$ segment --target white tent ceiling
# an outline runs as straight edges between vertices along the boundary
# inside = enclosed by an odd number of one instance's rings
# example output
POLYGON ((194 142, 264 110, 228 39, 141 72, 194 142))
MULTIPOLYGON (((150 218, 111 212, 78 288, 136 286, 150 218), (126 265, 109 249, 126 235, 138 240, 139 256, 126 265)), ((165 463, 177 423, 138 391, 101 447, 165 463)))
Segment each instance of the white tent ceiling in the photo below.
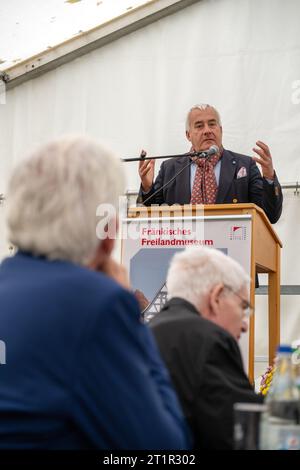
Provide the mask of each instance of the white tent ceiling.
POLYGON ((0 29, 1 33, 0 50, 0 70, 4 70, 69 39, 126 13, 144 4, 151 3, 151 0, 51 0, 47 1, 35 0, 0 0, 0 29))

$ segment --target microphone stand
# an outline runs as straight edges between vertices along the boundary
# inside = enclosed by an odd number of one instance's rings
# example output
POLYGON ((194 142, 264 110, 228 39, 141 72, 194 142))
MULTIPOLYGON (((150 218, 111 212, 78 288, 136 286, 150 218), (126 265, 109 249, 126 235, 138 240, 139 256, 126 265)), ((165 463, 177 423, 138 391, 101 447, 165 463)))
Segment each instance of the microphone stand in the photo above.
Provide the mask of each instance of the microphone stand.
POLYGON ((142 156, 134 158, 122 158, 121 161, 124 162, 145 161, 143 160, 162 159, 175 158, 192 157, 205 158, 209 155, 208 151, 203 151, 201 152, 190 152, 183 154, 172 155, 156 156, 148 157, 142 156))

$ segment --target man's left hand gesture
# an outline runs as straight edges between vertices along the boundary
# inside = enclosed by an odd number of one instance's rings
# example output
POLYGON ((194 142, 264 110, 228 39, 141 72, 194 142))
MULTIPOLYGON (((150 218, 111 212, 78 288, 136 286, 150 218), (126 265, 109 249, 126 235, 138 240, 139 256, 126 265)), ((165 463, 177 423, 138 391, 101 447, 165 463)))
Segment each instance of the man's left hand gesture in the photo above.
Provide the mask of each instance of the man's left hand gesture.
POLYGON ((261 141, 257 141, 256 144, 259 148, 253 148, 253 150, 258 156, 259 157, 254 156, 251 158, 261 165, 263 177, 267 179, 272 180, 274 179, 274 169, 273 165, 272 158, 269 148, 266 144, 261 141))

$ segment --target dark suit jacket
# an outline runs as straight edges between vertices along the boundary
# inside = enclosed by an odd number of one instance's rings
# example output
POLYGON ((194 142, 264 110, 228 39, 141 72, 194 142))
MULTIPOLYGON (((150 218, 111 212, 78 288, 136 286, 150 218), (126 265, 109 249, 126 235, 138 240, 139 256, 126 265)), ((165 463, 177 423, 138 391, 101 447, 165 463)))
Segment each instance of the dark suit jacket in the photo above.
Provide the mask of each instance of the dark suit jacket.
POLYGON ((240 351, 236 340, 225 330, 200 316, 192 304, 182 299, 173 298, 164 307, 161 312, 149 322, 163 358, 169 370, 184 411, 195 437, 195 448, 200 449, 230 449, 233 445, 233 403, 238 402, 261 402, 262 398, 255 394, 244 371, 240 351))
MULTIPOLYGON (((220 179, 216 202, 217 204, 232 203, 254 203, 263 209, 268 217, 271 223, 275 223, 279 219, 282 209, 282 194, 280 184, 275 174, 274 184, 270 184, 262 177, 256 164, 250 157, 233 152, 225 149, 222 156, 221 164, 220 179), (245 167, 247 175, 241 178, 236 178, 241 167, 245 167)), ((161 191, 147 202, 146 205, 157 204, 189 204, 191 196, 190 183, 190 166, 187 166, 176 178, 161 191)), ((189 157, 180 157, 167 160, 162 163, 159 173, 151 190, 146 195, 140 190, 137 202, 142 203, 156 191, 169 181, 189 163, 189 157)))
POLYGON ((175 394, 151 333, 141 321, 138 305, 133 295, 105 275, 68 262, 50 261, 19 252, 15 257, 5 259, 0 266, 0 339, 6 343, 6 364, 0 366, 0 449, 185 449, 189 444, 186 425, 175 394))

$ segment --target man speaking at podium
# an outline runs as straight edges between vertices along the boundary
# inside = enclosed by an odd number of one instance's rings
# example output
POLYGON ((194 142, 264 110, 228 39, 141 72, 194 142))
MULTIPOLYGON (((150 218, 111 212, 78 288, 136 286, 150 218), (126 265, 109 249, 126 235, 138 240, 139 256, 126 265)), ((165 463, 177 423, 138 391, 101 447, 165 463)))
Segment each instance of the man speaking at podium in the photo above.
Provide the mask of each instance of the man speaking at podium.
POLYGON ((147 205, 156 204, 209 204, 254 203, 264 210, 271 223, 277 223, 282 211, 282 194, 280 185, 273 167, 272 157, 268 146, 260 140, 256 142, 257 147, 252 150, 258 155, 253 158, 224 149, 222 145, 222 128, 219 113, 214 107, 208 104, 200 104, 192 107, 187 116, 186 123, 186 137, 191 143, 190 152, 204 152, 207 158, 188 156, 168 159, 162 163, 157 177, 154 183, 154 170, 155 160, 140 161, 139 168, 139 173, 141 180, 141 186, 137 202, 147 205), (256 163, 260 163, 262 170, 262 177, 256 163))

